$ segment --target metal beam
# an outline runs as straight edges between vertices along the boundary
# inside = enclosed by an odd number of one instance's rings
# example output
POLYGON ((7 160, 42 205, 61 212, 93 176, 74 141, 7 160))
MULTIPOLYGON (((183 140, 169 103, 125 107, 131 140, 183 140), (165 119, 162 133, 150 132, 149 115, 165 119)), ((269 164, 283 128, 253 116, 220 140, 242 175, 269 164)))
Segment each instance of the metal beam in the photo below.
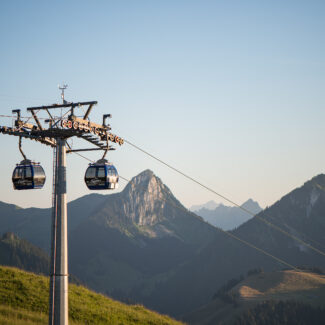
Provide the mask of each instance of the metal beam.
POLYGON ((83 118, 85 121, 87 119, 91 111, 94 104, 90 104, 83 118))
POLYGON ((79 130, 69 129, 65 129, 51 128, 53 129, 39 130, 31 130, 30 133, 32 135, 43 137, 55 138, 57 137, 66 138, 74 136, 79 136, 80 132, 79 130))
POLYGON ((46 110, 50 118, 50 119, 54 121, 53 117, 47 108, 46 109, 46 110))
POLYGON ((31 112, 35 121, 38 126, 40 130, 43 130, 43 128, 40 122, 37 117, 37 116, 32 108, 31 112))
POLYGON ((49 139, 45 137, 39 137, 41 136, 31 134, 31 132, 28 132, 20 130, 14 129, 7 127, 0 127, 0 133, 17 136, 31 139, 44 144, 49 145, 53 147, 56 146, 56 142, 53 140, 49 139))
POLYGON ((95 138, 83 137, 81 133, 80 135, 76 135, 79 137, 95 145, 103 150, 107 150, 105 149, 108 147, 99 141, 102 141, 95 138))
POLYGON ((38 110, 54 109, 58 108, 73 107, 89 105, 94 105, 98 103, 97 101, 92 101, 88 102, 82 102, 63 104, 57 104, 34 107, 31 107, 27 108, 27 111, 38 110))
MULTIPOLYGON (((67 153, 77 152, 88 151, 103 151, 103 149, 99 148, 90 148, 88 149, 69 149, 68 148, 67 153)), ((115 148, 111 147, 110 146, 108 150, 115 150, 115 148)))

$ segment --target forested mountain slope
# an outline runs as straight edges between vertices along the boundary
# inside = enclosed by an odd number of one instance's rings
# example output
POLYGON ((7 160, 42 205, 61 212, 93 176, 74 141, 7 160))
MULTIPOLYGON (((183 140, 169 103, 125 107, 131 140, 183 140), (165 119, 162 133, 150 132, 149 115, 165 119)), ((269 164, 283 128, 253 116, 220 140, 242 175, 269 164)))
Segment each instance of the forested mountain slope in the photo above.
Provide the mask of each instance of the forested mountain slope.
POLYGON ((38 247, 35 246, 25 240, 21 239, 16 235, 12 233, 5 233, 0 239, 0 265, 13 266, 23 269, 27 271, 31 271, 37 273, 41 273, 47 275, 49 272, 49 257, 47 253, 38 247))

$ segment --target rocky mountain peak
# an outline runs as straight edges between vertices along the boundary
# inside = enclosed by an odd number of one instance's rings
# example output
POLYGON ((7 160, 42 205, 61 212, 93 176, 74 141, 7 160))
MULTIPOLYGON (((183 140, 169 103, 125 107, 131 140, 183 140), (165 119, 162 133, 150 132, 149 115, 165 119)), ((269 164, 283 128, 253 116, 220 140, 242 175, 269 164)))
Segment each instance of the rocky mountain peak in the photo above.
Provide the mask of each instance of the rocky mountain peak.
POLYGON ((152 226, 163 219, 163 209, 166 203, 170 198, 174 198, 168 187, 164 185, 160 179, 150 170, 145 170, 131 180, 125 188, 122 193, 124 200, 123 208, 125 215, 138 225, 143 226, 152 226))
POLYGON ((245 209, 250 211, 256 214, 263 210, 262 209, 257 202, 250 198, 241 205, 241 207, 245 208, 245 209))
POLYGON ((146 170, 145 170, 139 174, 137 176, 133 177, 131 181, 138 184, 149 181, 154 177, 155 177, 154 172, 148 169, 146 170))
POLYGON ((167 186, 150 170, 145 170, 138 175, 132 178, 122 192, 109 195, 107 195, 104 201, 90 218, 91 220, 95 220, 96 224, 106 228, 113 228, 117 230, 143 245, 143 238, 159 238, 172 237, 175 239, 187 242, 191 244, 202 241, 206 242, 207 238, 212 238, 215 234, 215 229, 205 223, 201 218, 187 210, 174 196, 167 186))
POLYGON ((167 186, 150 170, 146 170, 132 178, 122 192, 110 195, 106 199, 93 216, 98 222, 107 226, 117 228, 125 232, 126 231, 130 234, 136 233, 140 230, 142 232, 148 232, 149 236, 160 236, 169 231, 159 224, 175 216, 174 209, 178 206, 182 209, 184 209, 179 202, 173 195, 167 186), (169 208, 167 214, 165 208, 167 205, 169 208), (171 213, 170 205, 173 208, 171 213))
POLYGON ((132 178, 132 179, 128 184, 123 191, 124 196, 132 197, 134 198, 138 197, 143 199, 152 200, 163 199, 163 193, 170 192, 168 188, 164 185, 160 179, 154 175, 154 173, 150 170, 145 170, 138 175, 132 178))

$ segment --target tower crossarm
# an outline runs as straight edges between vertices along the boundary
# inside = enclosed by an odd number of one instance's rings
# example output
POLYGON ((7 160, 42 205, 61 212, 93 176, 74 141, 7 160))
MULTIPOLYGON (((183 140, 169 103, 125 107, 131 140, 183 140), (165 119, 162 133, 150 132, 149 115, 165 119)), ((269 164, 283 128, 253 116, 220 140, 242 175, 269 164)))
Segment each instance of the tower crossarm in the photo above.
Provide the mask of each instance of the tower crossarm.
POLYGON ((73 108, 82 106, 95 105, 99 102, 95 101, 89 101, 87 102, 80 102, 72 103, 58 104, 46 105, 34 107, 31 107, 27 108, 27 111, 38 110, 57 109, 58 108, 69 108, 67 107, 73 108))
POLYGON ((83 118, 85 121, 87 119, 94 105, 95 104, 90 104, 83 118))
POLYGON ((28 131, 21 129, 13 128, 4 126, 0 126, 0 133, 4 134, 17 136, 25 138, 29 138, 29 139, 37 141, 46 145, 48 145, 54 147, 56 146, 56 141, 45 136, 43 136, 43 137, 36 134, 35 135, 33 131, 28 131))

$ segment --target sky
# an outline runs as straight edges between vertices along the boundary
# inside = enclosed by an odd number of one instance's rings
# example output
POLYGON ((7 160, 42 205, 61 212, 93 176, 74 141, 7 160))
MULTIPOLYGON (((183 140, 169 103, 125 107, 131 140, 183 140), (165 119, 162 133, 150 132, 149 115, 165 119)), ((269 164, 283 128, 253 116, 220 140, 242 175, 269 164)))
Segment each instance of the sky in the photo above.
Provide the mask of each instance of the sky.
MULTIPOLYGON (((85 1, 13 1, 0 1, 0 115, 11 115, 11 109, 22 109, 22 115, 27 116, 26 107, 57 103, 61 101, 57 84, 67 83, 66 100, 75 102, 97 100, 98 104, 90 116, 93 122, 101 122, 103 114, 111 113, 112 132, 135 144, 239 204, 251 198, 259 202, 262 207, 270 206, 284 195, 325 170, 325 98, 325 1, 260 1, 157 0, 85 1)), ((52 179, 52 149, 28 140, 23 140, 23 148, 28 158, 41 162, 48 177, 44 189, 32 191, 14 191, 11 182, 12 170, 22 158, 18 150, 18 137, 0 135, 1 161, 0 200, 23 207, 49 207, 51 203, 52 179)), ((125 143, 107 156, 123 177, 130 179, 146 169, 151 169, 186 207, 212 200, 224 203, 220 198, 172 171, 125 143)), ((89 161, 70 153, 67 159, 68 201, 90 193, 82 180, 89 161)), ((12 125, 12 118, 0 117, 0 125, 12 125)), ((84 155, 93 160, 101 158, 100 153, 89 152, 84 155)), ((76 148, 84 145, 74 138, 70 143, 76 148)), ((119 191, 127 184, 121 179, 119 191)))

